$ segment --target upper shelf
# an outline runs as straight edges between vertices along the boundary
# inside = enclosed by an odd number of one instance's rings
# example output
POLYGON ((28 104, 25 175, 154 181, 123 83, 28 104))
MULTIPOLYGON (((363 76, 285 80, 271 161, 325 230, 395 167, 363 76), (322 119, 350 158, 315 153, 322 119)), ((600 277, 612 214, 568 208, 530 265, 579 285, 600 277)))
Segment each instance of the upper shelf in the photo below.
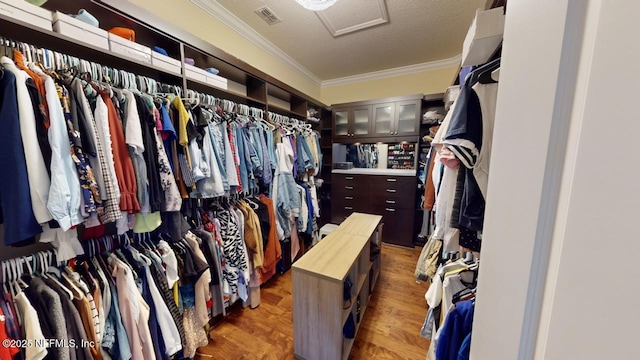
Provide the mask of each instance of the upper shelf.
POLYGON ((20 26, 3 26, 0 35, 19 41, 28 43, 35 46, 45 48, 62 53, 116 68, 132 72, 141 75, 151 77, 164 83, 168 83, 174 85, 181 85, 182 77, 166 71, 158 67, 152 65, 132 58, 124 58, 120 55, 107 50, 79 40, 53 31, 40 28, 24 21, 0 14, 0 21, 12 23, 20 26))
POLYGON ((300 120, 303 120, 307 118, 306 110, 305 113, 301 113, 295 112, 289 109, 270 103, 269 105, 268 103, 268 111, 276 113, 280 115, 296 118, 300 120))
POLYGON ((266 102, 262 100, 245 95, 242 91, 234 91, 232 85, 226 90, 213 86, 210 84, 193 79, 187 79, 187 88, 202 93, 211 95, 220 98, 233 101, 237 103, 244 104, 256 107, 262 108, 266 107, 266 102))
MULTIPOLYGON (((127 15, 121 15, 139 23, 155 36, 160 35, 181 43, 185 44, 186 56, 189 57, 189 48, 202 52, 213 59, 211 64, 220 70, 220 75, 233 81, 245 84, 242 80, 246 74, 248 83, 250 76, 263 82, 275 85, 290 94, 325 108, 328 108, 325 104, 305 94, 262 71, 227 53, 201 38, 171 24, 161 19, 130 1, 124 0, 77 0, 72 2, 77 7, 75 11, 80 8, 89 9, 84 5, 89 6, 107 8, 111 12, 127 15)), ((66 0, 48 0, 58 2, 69 2, 66 0)), ((199 63, 195 65, 203 68, 199 63)), ((254 95, 249 95, 255 99, 254 95)))
POLYGON ((0 14, 0 20, 4 23, 12 23, 18 26, 3 26, 0 35, 6 37, 80 58, 152 78, 164 83, 181 86, 237 102, 264 108, 270 106, 272 111, 302 119, 306 118, 307 106, 327 108, 324 104, 264 73, 195 36, 166 22, 129 1, 123 0, 49 0, 41 7, 50 11, 58 11, 69 14, 77 13, 80 8, 85 9, 99 20, 101 29, 107 30, 113 27, 126 27, 135 31, 136 43, 152 48, 158 46, 166 50, 169 56, 182 62, 187 58, 193 58, 199 68, 217 68, 220 76, 227 79, 229 85, 227 89, 216 88, 211 85, 168 72, 160 68, 136 59, 125 58, 89 43, 85 43, 77 39, 35 26, 25 21, 0 14))

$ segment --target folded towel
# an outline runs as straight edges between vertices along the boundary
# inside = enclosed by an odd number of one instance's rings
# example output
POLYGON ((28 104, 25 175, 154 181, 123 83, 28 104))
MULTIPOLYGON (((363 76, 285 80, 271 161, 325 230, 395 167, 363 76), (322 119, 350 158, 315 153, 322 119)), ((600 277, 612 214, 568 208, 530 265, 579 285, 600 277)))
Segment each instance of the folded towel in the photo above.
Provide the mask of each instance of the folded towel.
POLYGON ((192 58, 185 58, 185 60, 184 60, 186 64, 193 65, 191 66, 195 65, 195 60, 192 58))
POLYGON ((219 73, 219 70, 215 68, 206 68, 205 70, 210 73, 216 75, 219 73))
POLYGON ((78 14, 73 15, 69 15, 90 25, 97 27, 99 27, 99 21, 91 14, 84 9, 80 9, 78 13, 78 14))
POLYGON ((109 30, 108 31, 108 32, 116 35, 131 41, 135 41, 135 31, 131 29, 122 27, 115 27, 109 30))
POLYGON ((166 56, 168 56, 168 54, 166 50, 160 47, 156 46, 154 46, 153 50, 156 52, 166 56))

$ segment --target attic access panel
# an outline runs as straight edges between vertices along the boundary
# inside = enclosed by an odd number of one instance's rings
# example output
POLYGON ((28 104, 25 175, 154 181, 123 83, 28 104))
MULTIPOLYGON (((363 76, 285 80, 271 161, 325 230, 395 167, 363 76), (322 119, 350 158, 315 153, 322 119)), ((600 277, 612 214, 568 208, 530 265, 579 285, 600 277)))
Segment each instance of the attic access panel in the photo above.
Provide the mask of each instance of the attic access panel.
POLYGON ((339 1, 333 6, 323 11, 315 12, 319 19, 334 38, 351 33, 387 23, 389 22, 389 17, 386 6, 385 0, 350 0, 348 1, 339 1))

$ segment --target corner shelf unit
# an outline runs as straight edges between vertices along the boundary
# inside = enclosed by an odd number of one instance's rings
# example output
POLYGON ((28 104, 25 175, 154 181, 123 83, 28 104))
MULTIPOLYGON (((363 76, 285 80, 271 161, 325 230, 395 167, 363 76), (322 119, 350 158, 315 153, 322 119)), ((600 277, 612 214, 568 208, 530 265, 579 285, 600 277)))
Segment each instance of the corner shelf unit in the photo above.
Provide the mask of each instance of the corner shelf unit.
POLYGON ((293 272, 293 309, 294 331, 294 354, 297 358, 309 360, 324 359, 331 360, 348 358, 368 306, 370 298, 381 269, 381 256, 379 252, 371 255, 371 246, 380 246, 382 228, 381 221, 382 217, 377 215, 354 213, 339 226, 310 250, 292 266, 293 272), (351 313, 355 322, 355 337, 349 340, 343 336, 343 328, 348 318, 351 313), (350 301, 343 301, 344 283, 347 278, 352 282, 350 301), (357 314, 359 300, 361 314, 357 314))

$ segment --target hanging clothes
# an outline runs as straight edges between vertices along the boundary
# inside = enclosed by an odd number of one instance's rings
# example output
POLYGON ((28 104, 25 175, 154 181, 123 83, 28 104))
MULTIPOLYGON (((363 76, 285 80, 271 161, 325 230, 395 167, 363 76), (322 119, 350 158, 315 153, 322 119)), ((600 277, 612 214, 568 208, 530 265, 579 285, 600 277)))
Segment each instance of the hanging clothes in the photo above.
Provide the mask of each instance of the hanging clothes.
MULTIPOLYGON (((4 241, 6 245, 16 245, 35 241, 33 237, 43 231, 33 213, 28 175, 20 127, 16 80, 16 76, 11 71, 6 71, 0 79, 0 91, 3 95, 0 99, 0 126, 3 130, 0 134, 0 167, 13 176, 3 176, 0 185, 0 201, 4 223, 4 241)), ((0 63, 4 64, 9 60, 2 57, 0 63)))
POLYGON ((20 120, 20 129, 27 170, 32 209, 36 219, 41 224, 46 223, 52 219, 52 217, 47 207, 50 185, 50 180, 40 148, 37 139, 37 134, 35 126, 35 117, 26 85, 25 73, 18 69, 13 61, 6 57, 1 57, 0 62, 4 68, 15 76, 16 81, 18 112, 18 116, 20 120))

